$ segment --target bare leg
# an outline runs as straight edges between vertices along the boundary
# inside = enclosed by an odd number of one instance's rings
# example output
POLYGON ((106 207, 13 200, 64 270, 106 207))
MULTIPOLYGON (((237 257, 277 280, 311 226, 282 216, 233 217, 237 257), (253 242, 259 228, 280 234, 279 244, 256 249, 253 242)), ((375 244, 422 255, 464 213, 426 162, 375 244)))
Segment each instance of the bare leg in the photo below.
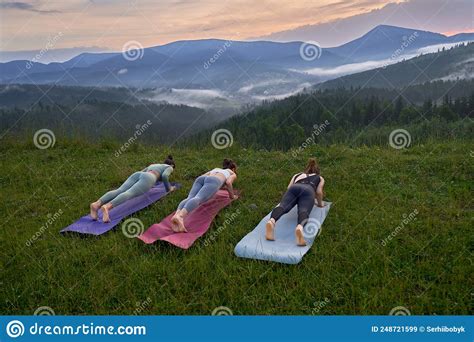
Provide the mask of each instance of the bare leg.
POLYGON ((110 222, 109 211, 111 208, 112 210, 112 205, 111 203, 107 203, 101 207, 103 214, 103 222, 105 223, 110 222))
POLYGON ((267 240, 272 241, 276 240, 274 239, 274 235, 275 221, 272 217, 266 224, 266 232, 265 236, 267 240))
POLYGON ((299 223, 296 227, 295 233, 297 242, 298 247, 299 246, 306 246, 306 242, 304 238, 303 231, 303 226, 300 224, 299 223))
POLYGON ((97 200, 97 201, 90 204, 90 216, 91 216, 93 220, 97 220, 98 218, 97 212, 99 208, 100 208, 102 204, 100 200, 97 200))

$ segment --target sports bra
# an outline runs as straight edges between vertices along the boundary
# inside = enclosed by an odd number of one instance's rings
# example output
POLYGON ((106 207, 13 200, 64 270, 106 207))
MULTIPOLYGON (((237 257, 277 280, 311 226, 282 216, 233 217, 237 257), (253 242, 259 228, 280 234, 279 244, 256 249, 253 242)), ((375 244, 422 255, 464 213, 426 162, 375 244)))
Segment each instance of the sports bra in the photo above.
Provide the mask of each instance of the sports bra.
POLYGON ((232 175, 228 169, 216 168, 212 169, 214 170, 209 171, 209 173, 219 173, 225 176, 226 180, 232 175))
MULTIPOLYGON (((316 174, 304 174, 307 176, 306 177, 295 182, 295 184, 306 184, 311 185, 314 189, 316 191, 318 186, 320 182, 320 176, 316 174)), ((300 173, 295 176, 295 180, 300 176, 303 175, 304 173, 300 173)))

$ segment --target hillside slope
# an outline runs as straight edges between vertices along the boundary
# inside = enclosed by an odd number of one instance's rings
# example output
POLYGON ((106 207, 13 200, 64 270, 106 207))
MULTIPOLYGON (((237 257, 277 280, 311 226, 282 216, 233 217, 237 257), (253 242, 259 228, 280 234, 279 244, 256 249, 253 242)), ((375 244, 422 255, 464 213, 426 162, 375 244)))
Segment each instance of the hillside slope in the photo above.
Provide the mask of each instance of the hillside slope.
POLYGON ((461 46, 417 57, 391 65, 341 77, 333 80, 327 81, 315 87, 319 89, 360 87, 395 88, 437 80, 446 80, 467 79, 474 78, 474 42, 461 46))
POLYGON ((9 286, 0 286, 0 311, 6 315, 31 314, 40 305, 49 305, 57 315, 134 314, 138 308, 141 315, 172 314, 211 314, 214 308, 224 305, 232 310, 234 315, 267 314, 368 314, 387 315, 394 306, 404 305, 414 314, 465 315, 471 311, 470 252, 472 245, 472 222, 468 213, 472 205, 472 168, 468 157, 473 145, 461 142, 434 144, 400 150, 388 148, 309 147, 295 159, 290 153, 245 151, 235 146, 224 150, 188 146, 184 149, 155 146, 141 146, 116 158, 113 152, 121 145, 92 145, 79 141, 69 142, 59 139, 54 147, 46 150, 37 150, 31 143, 18 145, 1 144, 0 163, 2 233, 0 239, 2 254, 2 281, 9 286), (175 156, 177 168, 171 179, 183 183, 183 188, 133 216, 147 228, 173 211, 189 189, 194 178, 213 167, 219 166, 224 157, 231 157, 240 165, 235 187, 241 190, 242 197, 218 215, 209 231, 186 252, 163 242, 150 246, 124 236, 121 227, 101 237, 61 236, 58 231, 83 215, 88 209, 88 204, 106 191, 119 185, 129 174, 163 158, 170 152, 175 156), (326 200, 334 202, 320 235, 300 265, 293 266, 236 258, 232 249, 278 202, 291 176, 302 169, 309 156, 318 157, 326 183, 326 200), (417 215, 407 223, 402 222, 412 213, 417 215), (56 218, 42 230, 51 217, 56 218))

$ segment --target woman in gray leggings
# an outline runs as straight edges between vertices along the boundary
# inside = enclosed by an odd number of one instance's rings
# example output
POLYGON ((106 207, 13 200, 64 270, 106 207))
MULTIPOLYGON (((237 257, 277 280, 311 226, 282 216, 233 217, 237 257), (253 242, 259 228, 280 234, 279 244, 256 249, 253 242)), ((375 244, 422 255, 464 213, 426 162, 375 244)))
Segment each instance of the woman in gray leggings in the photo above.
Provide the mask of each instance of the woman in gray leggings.
POLYGON ((101 197, 97 201, 90 204, 90 214, 93 220, 97 220, 97 212, 100 207, 103 213, 103 222, 110 222, 109 210, 119 205, 132 198, 136 197, 145 193, 153 187, 157 181, 162 181, 167 192, 175 190, 175 187, 170 185, 169 178, 175 167, 175 163, 172 156, 170 154, 163 164, 153 164, 149 166, 141 171, 133 173, 119 188, 108 192, 101 197))
POLYGON ((232 185, 237 177, 236 172, 237 166, 232 160, 224 159, 223 164, 223 168, 216 168, 198 177, 195 181, 189 193, 188 197, 181 202, 178 207, 176 212, 171 221, 173 231, 178 232, 188 232, 184 224, 184 219, 187 215, 201 204, 207 201, 213 197, 221 187, 226 186, 230 199, 236 198, 232 185))

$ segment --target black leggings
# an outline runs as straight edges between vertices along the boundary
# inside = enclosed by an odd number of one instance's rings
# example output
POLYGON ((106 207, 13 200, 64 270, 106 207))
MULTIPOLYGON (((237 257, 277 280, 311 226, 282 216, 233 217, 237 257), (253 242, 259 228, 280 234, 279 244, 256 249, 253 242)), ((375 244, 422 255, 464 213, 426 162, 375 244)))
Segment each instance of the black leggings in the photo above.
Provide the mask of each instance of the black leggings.
POLYGON ((307 184, 292 184, 289 188, 283 197, 279 205, 275 207, 271 214, 271 218, 272 218, 276 221, 283 215, 287 213, 296 205, 298 209, 298 224, 305 224, 314 205, 315 197, 315 193, 314 189, 311 185, 307 184))

